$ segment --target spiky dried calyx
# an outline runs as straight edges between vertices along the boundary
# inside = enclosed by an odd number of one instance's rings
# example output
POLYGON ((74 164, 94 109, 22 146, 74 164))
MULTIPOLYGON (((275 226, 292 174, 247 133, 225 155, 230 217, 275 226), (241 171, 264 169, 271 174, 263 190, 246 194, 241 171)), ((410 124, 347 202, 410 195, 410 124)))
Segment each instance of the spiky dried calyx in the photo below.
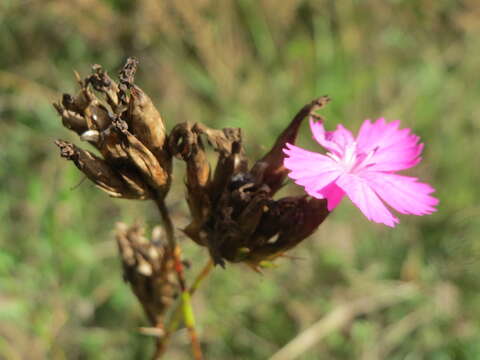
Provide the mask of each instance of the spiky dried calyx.
MULTIPOLYGON (((64 125, 78 134, 82 140, 89 142, 99 150, 103 159, 75 146, 75 152, 82 155, 83 161, 74 161, 80 157, 69 157, 88 178, 111 196, 132 199, 164 198, 169 190, 171 179, 171 157, 166 148, 166 135, 164 123, 159 113, 146 93, 134 84, 134 76, 138 62, 130 57, 120 73, 120 85, 111 79, 100 65, 94 65, 90 76, 83 80, 76 74, 81 89, 75 96, 64 94, 62 100, 54 105, 61 117, 64 125), (108 171, 115 186, 105 186, 106 181, 98 178, 108 171), (103 169, 96 173, 96 168, 103 169)), ((65 144, 59 140, 56 145, 65 144)))
POLYGON ((277 140, 270 151, 249 170, 248 163, 243 147, 240 129, 213 130, 201 124, 181 123, 172 130, 169 143, 171 153, 187 162, 187 174, 186 178, 187 198, 193 220, 183 231, 198 244, 207 246, 215 263, 224 265, 225 260, 233 262, 247 262, 256 268, 265 260, 270 260, 281 255, 287 250, 295 246, 313 232, 321 224, 328 214, 325 200, 313 199, 306 197, 289 197, 278 200, 272 198, 282 185, 288 172, 283 166, 283 148, 287 142, 294 143, 300 124, 309 114, 328 103, 329 97, 321 97, 304 106, 277 140), (218 160, 214 171, 212 172, 206 156, 205 142, 209 143, 218 154, 218 160))

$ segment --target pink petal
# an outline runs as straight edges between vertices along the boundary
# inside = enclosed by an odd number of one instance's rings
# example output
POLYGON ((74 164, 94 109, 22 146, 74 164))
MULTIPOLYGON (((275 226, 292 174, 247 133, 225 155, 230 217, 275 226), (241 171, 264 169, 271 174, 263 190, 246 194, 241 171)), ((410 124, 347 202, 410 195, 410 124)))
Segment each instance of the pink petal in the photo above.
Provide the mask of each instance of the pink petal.
POLYGON ((355 175, 347 174, 342 174, 335 183, 344 190, 346 194, 352 201, 362 212, 369 220, 379 223, 382 223, 388 226, 393 227, 400 221, 392 215, 368 184, 366 180, 355 175))
POLYGON ((374 191, 389 205, 399 212, 403 214, 426 215, 436 211, 435 206, 439 203, 438 199, 428 195, 435 191, 431 186, 425 183, 418 182, 416 178, 392 174, 369 171, 365 171, 358 175, 365 179, 374 191))
POLYGON ((316 121, 310 118, 310 125, 313 136, 316 141, 325 148, 329 151, 333 152, 337 155, 341 156, 345 150, 346 146, 354 142, 353 136, 351 132, 341 125, 338 125, 336 131, 325 131, 324 127, 322 122, 316 121))
POLYGON ((420 155, 423 149, 423 144, 418 144, 419 140, 418 136, 411 134, 410 129, 405 129, 399 130, 399 121, 395 121, 390 123, 386 123, 385 119, 381 118, 372 124, 369 119, 363 123, 356 140, 358 151, 365 153, 374 152, 369 159, 368 163, 371 170, 382 171, 396 171, 406 169, 415 166, 420 160, 420 155))
POLYGON ((379 118, 372 124, 370 120, 365 120, 360 129, 358 135, 356 139, 359 150, 366 152, 370 151, 376 148, 383 147, 389 144, 391 139, 391 135, 395 133, 398 129, 400 123, 398 120, 390 123, 387 123, 384 118, 379 118))
POLYGON ((341 170, 337 163, 327 156, 305 150, 290 144, 287 144, 283 152, 289 156, 284 159, 284 166, 291 171, 288 175, 290 178, 294 179, 297 184, 304 186, 306 191, 311 195, 318 198, 324 198, 319 193, 319 191, 337 179, 341 172, 341 170))
POLYGON ((338 206, 338 205, 343 198, 345 194, 345 192, 333 182, 321 190, 320 191, 320 195, 321 193, 325 199, 326 197, 327 201, 327 205, 328 211, 331 211, 338 206))

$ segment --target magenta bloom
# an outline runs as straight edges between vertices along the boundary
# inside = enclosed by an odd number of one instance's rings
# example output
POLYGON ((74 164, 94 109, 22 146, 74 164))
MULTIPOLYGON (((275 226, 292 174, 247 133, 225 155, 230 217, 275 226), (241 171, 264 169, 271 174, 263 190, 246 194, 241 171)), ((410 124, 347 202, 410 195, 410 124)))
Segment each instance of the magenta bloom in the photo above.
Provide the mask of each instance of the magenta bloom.
POLYGON ((351 132, 339 124, 335 131, 325 131, 323 123, 310 120, 310 126, 315 140, 329 152, 325 154, 311 152, 290 144, 283 150, 287 156, 284 161, 284 166, 291 171, 288 175, 298 184, 304 187, 306 192, 314 198, 326 198, 329 212, 336 207, 346 194, 369 220, 392 227, 400 221, 385 207, 384 202, 400 213, 404 214, 425 215, 435 211, 439 200, 429 195, 435 191, 429 184, 418 182, 417 178, 394 174, 395 172, 413 167, 420 162, 423 144, 419 144, 419 137, 411 133, 409 129, 399 129, 399 121, 388 123, 381 117, 374 123, 367 119, 362 125, 358 135, 355 139, 351 132))

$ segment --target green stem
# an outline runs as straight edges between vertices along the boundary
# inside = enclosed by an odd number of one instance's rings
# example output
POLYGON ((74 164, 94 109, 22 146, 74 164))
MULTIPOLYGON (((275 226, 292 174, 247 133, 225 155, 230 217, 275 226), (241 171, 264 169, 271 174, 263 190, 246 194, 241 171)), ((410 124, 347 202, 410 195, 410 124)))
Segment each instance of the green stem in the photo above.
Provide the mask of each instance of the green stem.
MULTIPOLYGON (((184 273, 183 264, 181 258, 181 249, 175 240, 174 227, 168 209, 167 209, 163 198, 158 198, 155 202, 158 208, 163 221, 167 239, 172 256, 174 260, 174 265, 181 292, 182 303, 181 304, 182 314, 189 333, 193 354, 195 360, 202 360, 203 358, 200 343, 195 328, 193 308, 191 304, 189 291, 187 288, 184 273)), ((166 341, 160 341, 157 342, 154 359, 159 359, 166 350, 166 341)))
POLYGON ((181 303, 177 305, 177 306, 173 312, 168 323, 165 327, 166 334, 164 336, 161 340, 161 344, 157 345, 157 347, 160 346, 164 352, 166 348, 171 336, 179 327, 181 322, 182 315, 188 330, 190 325, 186 323, 190 321, 193 326, 195 322, 191 305, 191 298, 199 287, 205 278, 206 279, 213 268, 213 263, 211 259, 210 259, 197 276, 192 284, 185 297, 185 293, 182 293, 181 303))

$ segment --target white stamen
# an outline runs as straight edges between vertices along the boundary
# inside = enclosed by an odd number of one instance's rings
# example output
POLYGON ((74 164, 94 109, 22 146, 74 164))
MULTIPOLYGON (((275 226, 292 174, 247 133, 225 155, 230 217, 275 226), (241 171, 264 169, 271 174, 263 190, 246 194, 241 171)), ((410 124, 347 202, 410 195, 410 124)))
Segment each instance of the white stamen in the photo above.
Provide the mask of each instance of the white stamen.
POLYGON ((326 155, 330 157, 333 160, 337 162, 341 162, 340 158, 336 155, 330 152, 327 152, 326 155))
POLYGON ((346 168, 349 172, 352 169, 356 162, 357 158, 356 153, 356 149, 357 145, 355 141, 352 143, 347 145, 344 155, 343 160, 343 162, 346 168))
POLYGON ((370 161, 379 148, 380 147, 377 147, 367 153, 365 157, 359 161, 358 162, 354 168, 353 171, 356 170, 374 165, 376 163, 370 163, 370 161))
POLYGON ((352 142, 345 147, 342 155, 340 156, 330 152, 326 153, 326 155, 343 167, 344 171, 349 173, 353 173, 358 170, 365 167, 369 166, 374 164, 369 164, 369 162, 372 158, 378 149, 378 147, 370 151, 366 154, 357 152, 357 142, 352 142))

